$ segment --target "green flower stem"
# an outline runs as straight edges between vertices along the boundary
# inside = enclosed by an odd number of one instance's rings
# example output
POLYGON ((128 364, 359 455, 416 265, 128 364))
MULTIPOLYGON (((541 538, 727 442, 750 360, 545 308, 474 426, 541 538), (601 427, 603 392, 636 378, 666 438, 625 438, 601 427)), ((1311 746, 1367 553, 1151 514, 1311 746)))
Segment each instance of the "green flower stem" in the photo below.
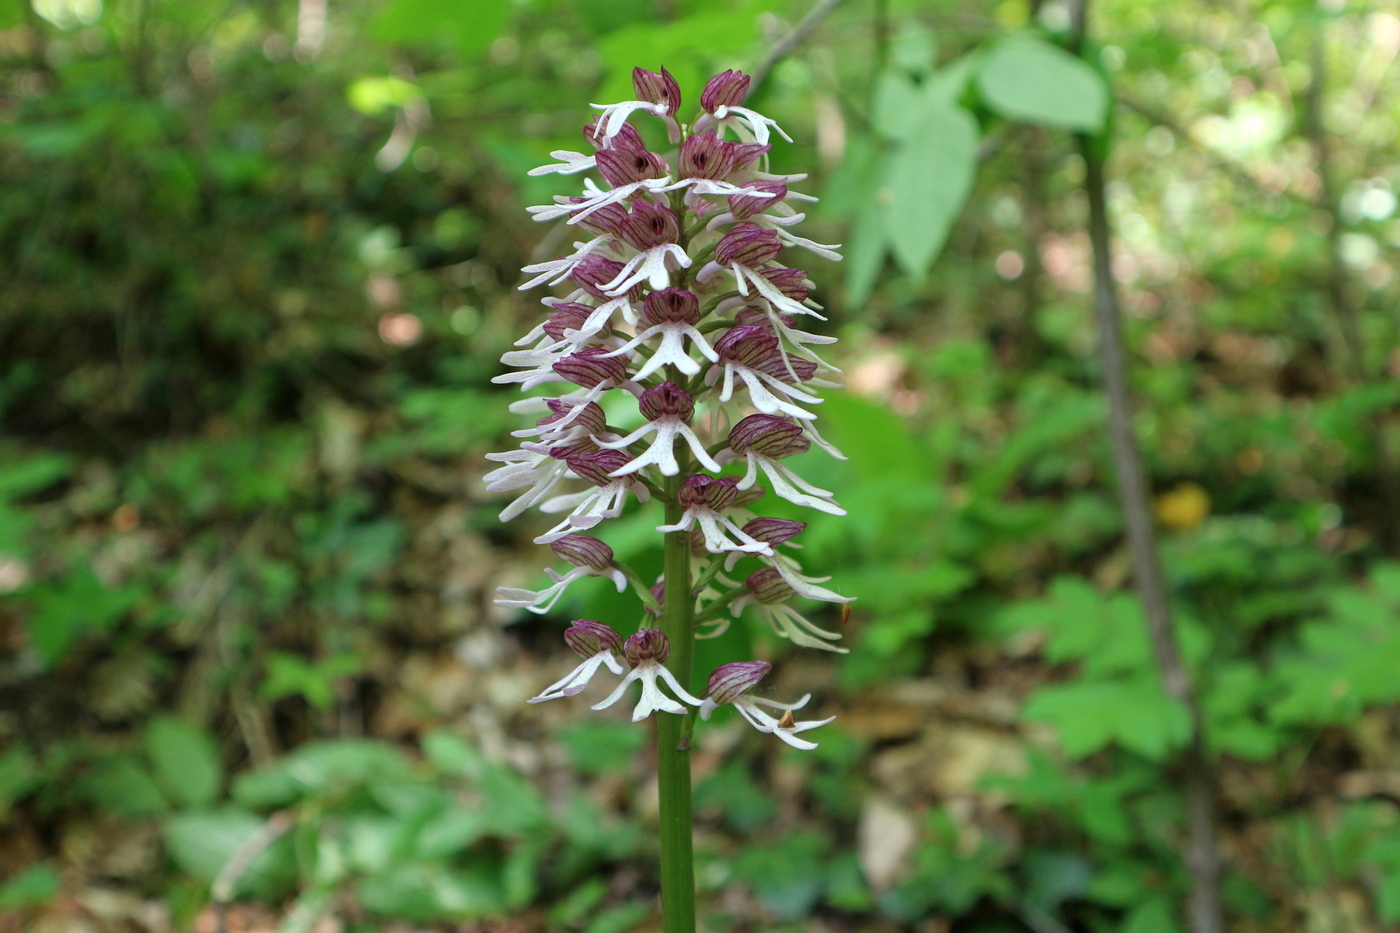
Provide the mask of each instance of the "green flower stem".
MULTIPOLYGON (((660 802, 660 847, 661 891, 664 933, 695 933, 695 895, 692 836, 691 766, 685 725, 690 716, 657 715, 657 749, 660 802)), ((665 583, 661 629, 671 645, 667 666, 682 685, 689 688, 692 678, 694 599, 691 593, 690 532, 673 532, 665 535, 664 565, 665 583)), ((685 470, 680 475, 665 478, 666 520, 670 525, 681 521, 683 511, 677 495, 685 470)))

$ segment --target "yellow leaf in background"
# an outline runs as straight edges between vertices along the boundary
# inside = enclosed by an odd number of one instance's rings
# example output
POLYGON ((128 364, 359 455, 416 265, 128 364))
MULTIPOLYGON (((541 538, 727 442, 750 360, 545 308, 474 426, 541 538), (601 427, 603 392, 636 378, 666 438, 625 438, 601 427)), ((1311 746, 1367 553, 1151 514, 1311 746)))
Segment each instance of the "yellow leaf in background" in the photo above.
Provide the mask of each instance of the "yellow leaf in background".
POLYGON ((1156 516, 1161 524, 1177 530, 1191 530, 1200 525, 1210 513, 1210 499, 1205 490, 1195 483, 1183 483, 1157 497, 1155 505, 1156 516))

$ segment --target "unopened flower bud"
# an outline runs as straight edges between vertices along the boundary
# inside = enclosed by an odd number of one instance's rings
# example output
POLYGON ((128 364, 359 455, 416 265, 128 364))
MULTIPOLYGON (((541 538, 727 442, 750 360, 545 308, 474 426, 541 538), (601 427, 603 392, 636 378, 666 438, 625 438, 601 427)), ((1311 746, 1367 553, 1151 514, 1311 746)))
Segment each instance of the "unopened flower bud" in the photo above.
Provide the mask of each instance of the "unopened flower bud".
POLYGON ((728 196, 728 203, 730 210, 738 220, 746 220, 750 217, 764 212, 784 199, 787 194, 787 187, 780 182, 762 181, 753 181, 745 184, 743 188, 771 195, 766 198, 760 194, 733 194, 728 196))
POLYGON ((665 106, 667 115, 677 113, 681 100, 681 92, 678 84, 664 66, 659 73, 636 67, 633 71, 633 84, 637 99, 665 106))
MULTIPOLYGON (((579 225, 595 234, 604 234, 615 237, 620 237, 621 222, 627 217, 627 209, 620 203, 610 203, 597 208, 579 222, 579 225)), ((574 197, 569 200, 576 204, 586 203, 588 199, 583 197, 574 197)))
POLYGON ((707 686, 709 699, 717 705, 729 704, 753 688, 765 677, 772 667, 772 663, 761 661, 727 663, 716 668, 709 678, 707 686))
POLYGON ((620 481, 608 474, 623 467, 631 460, 625 452, 609 449, 601 449, 592 453, 567 458, 567 462, 571 470, 581 478, 593 485, 601 487, 620 481))
POLYGON ((724 179, 734 170, 734 159, 733 144, 723 141, 713 131, 690 136, 683 142, 679 157, 679 170, 682 178, 724 179))
POLYGON ((602 347, 592 347, 564 357, 552 365, 553 371, 571 382, 584 388, 593 388, 610 379, 615 386, 627 380, 627 367, 622 358, 615 356, 607 356, 608 350, 602 347))
POLYGON ((624 646, 624 650, 627 661, 634 668, 646 661, 664 663, 669 656, 670 650, 668 639, 661 631, 642 628, 627 639, 624 646))
POLYGON ((618 234, 625 242, 639 250, 646 250, 662 245, 676 242, 679 237, 679 224, 674 214, 669 208, 641 199, 634 202, 630 213, 625 214, 619 225, 618 234))
POLYGON ((728 440, 728 447, 741 454, 751 451, 774 460, 806 452, 810 447, 810 441, 804 437, 802 427, 792 419, 773 415, 755 414, 743 419, 731 429, 728 440))
POLYGON ((740 105, 746 96, 750 85, 750 76, 737 71, 727 70, 723 73, 712 77, 707 83, 701 94, 701 106, 706 112, 713 113, 722 106, 729 107, 740 105))
MULTIPOLYGON (((603 287, 617 278, 623 268, 623 263, 608 259, 595 255, 588 255, 579 260, 570 274, 571 280, 590 295, 600 301, 610 301, 613 297, 606 294, 603 287)), ((639 296, 641 289, 635 288, 628 293, 629 298, 639 296)))
POLYGON ((805 522, 768 517, 760 517, 747 522, 741 530, 755 539, 776 547, 785 543, 804 531, 807 526, 805 522))
POLYGON ((688 422, 694 413, 694 403, 691 395, 671 381, 666 381, 655 387, 643 391, 639 399, 639 406, 642 414, 649 422, 664 417, 674 417, 683 422, 688 422))
POLYGON ((550 547, 560 557, 576 567, 586 567, 598 573, 609 570, 613 564, 614 552, 606 543, 596 538, 585 535, 571 534, 551 542, 550 547))
POLYGON ((564 634, 564 638, 570 649, 583 658, 591 658, 603 651, 607 651, 619 656, 623 653, 624 645, 622 638, 614 629, 600 622, 589 620, 577 620, 572 622, 564 634))
MULTIPOLYGON (((590 306, 575 302, 559 302, 553 306, 548 314, 543 328, 546 334, 557 340, 565 339, 565 330, 580 330, 595 309, 590 306)), ((596 336, 606 336, 611 333, 611 325, 608 321, 596 336)))
POLYGON ((729 329, 714 345, 715 352, 723 359, 739 365, 752 368, 775 355, 778 349, 778 338, 761 327, 753 326, 740 326, 729 329))
POLYGON ((741 171, 750 167, 762 156, 771 150, 771 144, 753 142, 755 143, 737 143, 733 144, 732 152, 734 160, 734 171, 741 171))
POLYGON ((616 134, 610 139, 604 136, 602 127, 596 120, 583 128, 585 140, 595 149, 615 149, 627 151, 646 151, 645 144, 639 132, 631 124, 623 123, 616 134))
POLYGON ((694 294, 684 289, 676 287, 669 287, 651 293, 646 297, 640 317, 643 328, 664 323, 678 323, 694 325, 700 321, 699 301, 694 294))
POLYGON ((783 295, 800 303, 808 298, 810 291, 804 284, 807 274, 804 270, 780 267, 771 267, 758 270, 759 274, 770 281, 783 295))
POLYGON ((764 567, 751 574, 746 580, 744 584, 758 601, 765 605, 772 605, 784 602, 796 594, 775 567, 764 567))
POLYGON ((612 187, 619 187, 645 180, 661 178, 667 174, 667 164, 659 156, 644 149, 638 150, 615 148, 602 150, 596 153, 595 157, 598 170, 612 187))
POLYGON ((664 578, 649 588, 650 592, 656 603, 658 608, 654 609, 648 605, 644 605, 644 610, 649 613, 658 617, 662 615, 664 611, 665 601, 665 581, 664 578))
POLYGON ((782 246, 776 231, 748 223, 740 223, 733 226, 715 246, 715 261, 725 266, 737 263, 752 268, 756 268, 776 257, 782 246))
POLYGON ((702 508, 720 512, 730 505, 737 494, 736 488, 738 480, 733 477, 717 477, 706 474, 698 474, 690 477, 682 484, 678 492, 679 502, 684 509, 702 508))

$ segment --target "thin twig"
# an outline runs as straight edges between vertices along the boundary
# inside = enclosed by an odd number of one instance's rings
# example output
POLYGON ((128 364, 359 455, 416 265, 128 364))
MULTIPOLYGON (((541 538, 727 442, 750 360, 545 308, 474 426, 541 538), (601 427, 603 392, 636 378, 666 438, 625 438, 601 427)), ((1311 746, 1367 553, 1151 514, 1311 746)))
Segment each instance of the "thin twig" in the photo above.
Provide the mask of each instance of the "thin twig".
MULTIPOLYGON (((1094 309, 1099 332, 1099 351, 1110 416, 1110 436, 1136 586, 1141 598, 1153 653, 1164 691, 1188 711, 1191 735, 1177 762, 1183 774, 1188 820, 1188 841, 1184 859, 1190 880, 1188 919, 1192 933, 1220 933, 1224 930, 1220 890, 1221 859, 1216 831, 1218 790, 1214 767, 1204 745, 1202 714, 1177 639, 1155 536, 1148 485, 1134 430, 1119 298, 1113 274, 1103 155, 1092 137, 1080 134, 1078 142, 1085 165, 1085 187, 1089 204, 1089 234, 1094 260, 1094 309)), ((1071 2, 1072 51, 1079 53, 1087 34, 1087 0, 1071 2)))
POLYGON ((773 45, 763 60, 752 72, 751 79, 750 93, 756 90, 764 81, 775 65, 790 53, 814 31, 831 11, 832 12, 843 0, 820 0, 797 25, 773 45))

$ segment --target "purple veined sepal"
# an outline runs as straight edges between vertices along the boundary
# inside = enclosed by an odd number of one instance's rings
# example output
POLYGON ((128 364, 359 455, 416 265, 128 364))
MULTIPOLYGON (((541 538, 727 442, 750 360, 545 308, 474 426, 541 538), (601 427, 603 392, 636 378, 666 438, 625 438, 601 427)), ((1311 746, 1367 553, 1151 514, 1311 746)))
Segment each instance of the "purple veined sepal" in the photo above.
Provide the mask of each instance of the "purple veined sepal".
POLYGON ((551 586, 539 591, 508 587, 498 587, 494 604, 507 608, 522 608, 538 614, 544 614, 550 610, 573 582, 584 577, 597 576, 611 579, 620 594, 627 588, 627 580, 622 571, 613 564, 613 553, 610 547, 599 539, 584 535, 569 534, 550 542, 551 549, 574 567, 562 575, 550 567, 544 571, 553 581, 551 586))
POLYGON ((616 675, 622 675, 624 670, 620 661, 625 653, 624 643, 620 635, 608 625, 591 620, 577 620, 571 623, 564 636, 567 645, 584 660, 567 675, 526 702, 534 704, 560 698, 574 696, 583 691, 600 666, 605 666, 616 675))
POLYGON ((757 326, 738 326, 728 330, 713 346, 721 359, 705 373, 705 384, 712 386, 723 379, 719 396, 720 402, 729 402, 733 397, 737 382, 747 390, 754 408, 766 415, 782 414, 802 420, 814 420, 816 415, 797 404, 819 404, 822 399, 799 389, 773 372, 790 375, 786 370, 800 366, 804 361, 793 361, 784 357, 777 337, 757 326))
POLYGON ((769 662, 732 662, 716 668, 709 679, 707 697, 700 706, 699 717, 707 722, 715 709, 722 705, 732 705, 748 723, 760 732, 775 735, 789 746, 803 750, 816 749, 817 744, 808 740, 796 738, 796 734, 820 727, 835 720, 835 716, 822 720, 795 722, 791 716, 791 712, 804 707, 811 699, 810 693, 790 704, 748 695, 750 691, 765 677, 772 667, 769 662), (783 712, 784 716, 774 717, 762 707, 783 712))
POLYGON ((632 475, 610 476, 611 472, 626 465, 629 459, 623 451, 599 448, 596 452, 567 457, 565 462, 572 473, 590 484, 591 488, 575 493, 559 495, 539 503, 540 511, 549 514, 568 511, 564 519, 553 528, 533 540, 537 544, 549 544, 571 534, 591 529, 605 519, 620 517, 629 493, 643 503, 650 500, 650 491, 632 475))
POLYGON ((845 654, 849 650, 830 644, 842 638, 841 633, 820 628, 785 602, 797 593, 777 567, 770 566, 754 571, 743 583, 748 591, 731 605, 731 612, 737 619, 745 608, 752 605, 778 636, 790 640, 796 645, 845 654))
POLYGON ((642 628, 628 638, 624 647, 625 656, 632 669, 608 697, 592 706, 595 711, 607 708, 618 702, 632 682, 642 683, 641 697, 632 714, 632 721, 637 722, 659 710, 679 715, 687 712, 686 707, 661 691, 658 680, 663 681, 675 696, 691 706, 700 707, 703 701, 687 692, 664 664, 671 649, 664 634, 658 630, 642 628))
POLYGON ((693 123, 692 132, 701 133, 713 128, 726 127, 734 129, 741 140, 763 144, 768 143, 770 127, 788 141, 792 141, 776 122, 748 108, 740 106, 749 88, 750 76, 731 70, 711 78, 701 94, 701 104, 705 112, 693 123))
POLYGON ((845 510, 831 500, 833 493, 807 482, 779 460, 808 451, 811 445, 801 424, 791 419, 773 415, 758 414, 746 417, 731 429, 726 450, 721 452, 721 460, 726 452, 735 457, 743 457, 746 461, 746 473, 737 486, 742 490, 754 486, 760 472, 765 476, 774 494, 790 502, 836 515, 845 515, 845 510))
POLYGON ((698 526, 703 532, 707 550, 711 553, 733 551, 772 554, 772 547, 747 535, 735 522, 722 513, 732 505, 738 494, 737 481, 731 477, 715 477, 704 474, 696 474, 688 478, 680 487, 678 497, 684 510, 680 521, 674 524, 657 526, 657 530, 666 533, 688 531, 698 526))

